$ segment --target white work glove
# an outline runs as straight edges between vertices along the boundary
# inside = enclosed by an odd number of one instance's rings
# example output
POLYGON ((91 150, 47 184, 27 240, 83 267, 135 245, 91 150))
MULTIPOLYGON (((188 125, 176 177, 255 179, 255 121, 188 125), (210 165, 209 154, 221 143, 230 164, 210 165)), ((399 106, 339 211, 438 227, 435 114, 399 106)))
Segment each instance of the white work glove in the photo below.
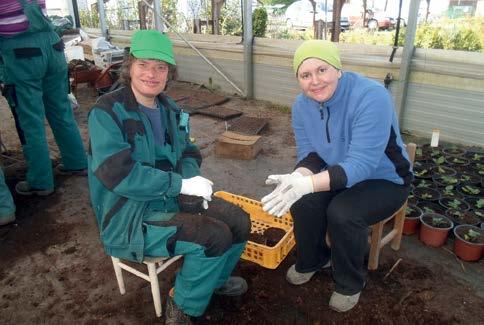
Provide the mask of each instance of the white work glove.
POLYGON ((296 171, 292 172, 294 173, 288 174, 279 174, 269 175, 265 181, 265 184, 268 185, 280 185, 283 181, 283 180, 287 179, 292 176, 293 177, 300 177, 304 176, 300 173, 296 171))
MULTIPOLYGON (((314 191, 312 176, 302 176, 300 173, 296 172, 288 176, 284 175, 281 177, 272 177, 273 180, 277 180, 279 184, 273 192, 262 198, 263 210, 275 216, 280 217, 287 213, 292 205, 304 195, 315 192, 314 191)), ((282 176, 280 175, 270 175, 273 176, 282 176)))
POLYGON ((199 176, 197 176, 187 179, 182 179, 182 184, 180 192, 182 194, 196 196, 203 197, 205 201, 203 204, 204 208, 208 208, 208 204, 207 201, 211 201, 211 196, 213 192, 212 190, 213 182, 203 177, 199 176))

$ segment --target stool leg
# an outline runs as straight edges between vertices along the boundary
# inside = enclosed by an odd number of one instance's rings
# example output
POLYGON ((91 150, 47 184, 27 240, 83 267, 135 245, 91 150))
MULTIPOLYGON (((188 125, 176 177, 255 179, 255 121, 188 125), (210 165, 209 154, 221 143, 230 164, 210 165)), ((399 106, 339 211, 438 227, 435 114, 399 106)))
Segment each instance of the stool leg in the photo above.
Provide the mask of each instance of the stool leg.
POLYGON ((381 246, 381 241, 383 228, 383 224, 384 223, 380 222, 372 226, 372 231, 370 249, 370 253, 368 263, 368 269, 371 270, 376 270, 378 267, 380 250, 381 246))
POLYGON ((407 204, 407 202, 405 202, 405 203, 401 209, 396 213, 394 223, 394 228, 396 232, 396 234, 392 240, 391 243, 391 248, 396 251, 399 250, 401 243, 404 222, 407 204))
POLYGON ((114 269, 118 284, 121 295, 124 295, 126 291, 125 289, 124 278, 123 280, 122 270, 118 263, 120 263, 120 259, 118 258, 112 257, 112 261, 114 269))
POLYGON ((155 310, 157 317, 161 317, 162 310, 161 305, 160 289, 159 287, 158 276, 156 270, 156 264, 154 263, 147 263, 148 271, 150 280, 151 288, 153 299, 155 310))

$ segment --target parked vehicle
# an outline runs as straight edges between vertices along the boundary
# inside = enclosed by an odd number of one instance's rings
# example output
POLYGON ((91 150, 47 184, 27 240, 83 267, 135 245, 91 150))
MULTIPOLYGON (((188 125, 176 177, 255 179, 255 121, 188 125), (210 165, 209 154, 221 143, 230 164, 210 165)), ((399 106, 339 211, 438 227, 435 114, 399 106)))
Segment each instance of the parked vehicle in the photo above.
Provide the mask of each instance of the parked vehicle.
POLYGON ((396 24, 396 20, 388 15, 384 12, 380 12, 371 10, 372 9, 368 9, 367 12, 367 21, 366 25, 369 29, 374 30, 391 30, 395 28, 396 24))
MULTIPOLYGON (((309 0, 300 0, 294 2, 287 8, 285 14, 287 28, 304 29, 309 28, 313 26, 313 6, 309 0)), ((324 2, 316 2, 316 12, 314 17, 316 21, 321 20, 327 24, 332 23, 333 11, 332 5, 329 0, 327 0, 327 8, 324 2)), ((340 29, 343 31, 349 29, 350 25, 348 17, 340 17, 340 29)))

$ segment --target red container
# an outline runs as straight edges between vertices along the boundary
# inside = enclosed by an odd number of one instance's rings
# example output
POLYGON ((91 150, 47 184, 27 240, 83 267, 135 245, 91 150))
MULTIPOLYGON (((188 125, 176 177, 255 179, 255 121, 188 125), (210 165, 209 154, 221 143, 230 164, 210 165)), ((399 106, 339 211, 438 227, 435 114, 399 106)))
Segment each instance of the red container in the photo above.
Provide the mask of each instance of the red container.
POLYGON ((453 228, 453 222, 448 218, 442 215, 434 213, 424 213, 420 218, 421 224, 420 228, 419 239, 425 244, 429 246, 436 247, 440 247, 444 245, 448 236, 449 231, 453 228), (446 222, 450 226, 443 228, 439 228, 432 226, 432 218, 440 218, 446 222))
POLYGON ((404 221, 403 230, 403 234, 406 235, 411 235, 416 233, 418 229, 418 227, 420 223, 420 219, 418 217, 416 218, 412 218, 406 217, 404 221))
POLYGON ((480 242, 474 243, 464 240, 461 235, 467 231, 468 229, 472 229, 481 233, 481 237, 484 231, 484 230, 472 225, 460 225, 454 228, 455 241, 454 242, 454 253, 461 259, 465 261, 478 261, 481 257, 483 253, 484 249, 484 243, 480 242))

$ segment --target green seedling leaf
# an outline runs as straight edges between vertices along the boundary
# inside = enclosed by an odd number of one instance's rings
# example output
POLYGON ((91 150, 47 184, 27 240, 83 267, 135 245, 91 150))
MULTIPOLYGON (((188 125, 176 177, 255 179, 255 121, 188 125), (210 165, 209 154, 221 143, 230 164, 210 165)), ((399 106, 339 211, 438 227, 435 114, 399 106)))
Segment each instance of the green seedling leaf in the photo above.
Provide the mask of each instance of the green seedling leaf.
POLYGON ((476 203, 477 208, 480 209, 483 207, 484 207, 484 199, 479 199, 476 203))

